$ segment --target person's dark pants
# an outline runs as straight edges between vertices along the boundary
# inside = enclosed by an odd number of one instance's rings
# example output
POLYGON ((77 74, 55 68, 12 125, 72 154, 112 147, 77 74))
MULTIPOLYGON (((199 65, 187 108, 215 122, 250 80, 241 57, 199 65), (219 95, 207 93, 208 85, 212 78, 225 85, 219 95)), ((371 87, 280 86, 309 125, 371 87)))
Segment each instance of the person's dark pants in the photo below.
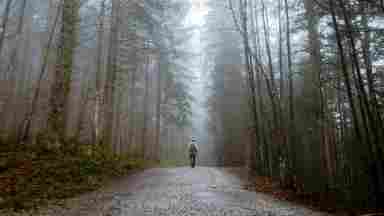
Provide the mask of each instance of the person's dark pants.
POLYGON ((195 154, 191 154, 190 157, 191 166, 193 169, 196 165, 196 155, 195 154))

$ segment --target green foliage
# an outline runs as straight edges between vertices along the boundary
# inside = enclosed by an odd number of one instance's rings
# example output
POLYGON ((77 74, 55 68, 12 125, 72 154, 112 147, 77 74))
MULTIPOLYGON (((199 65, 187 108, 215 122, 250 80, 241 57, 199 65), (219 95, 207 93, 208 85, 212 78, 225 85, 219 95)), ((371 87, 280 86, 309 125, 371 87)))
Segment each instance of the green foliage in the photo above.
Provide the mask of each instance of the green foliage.
POLYGON ((185 88, 179 87, 183 84, 176 84, 176 86, 179 86, 176 96, 176 102, 177 112, 175 120, 176 118, 176 123, 179 127, 183 127, 187 126, 191 124, 190 120, 190 116, 192 116, 191 99, 188 94, 189 93, 185 91, 185 88))
POLYGON ((383 31, 376 31, 378 32, 373 32, 371 35, 371 43, 375 45, 371 48, 371 56, 373 61, 379 61, 383 59, 384 55, 384 35, 383 31))

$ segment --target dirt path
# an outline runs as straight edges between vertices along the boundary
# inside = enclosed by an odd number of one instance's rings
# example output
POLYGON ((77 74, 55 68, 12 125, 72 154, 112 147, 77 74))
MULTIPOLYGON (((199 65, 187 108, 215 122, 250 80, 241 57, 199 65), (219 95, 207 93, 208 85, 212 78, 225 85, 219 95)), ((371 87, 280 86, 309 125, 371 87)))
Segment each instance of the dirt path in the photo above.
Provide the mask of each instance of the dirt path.
POLYGON ((32 215, 99 216, 141 216, 148 215, 165 216, 172 215, 179 216, 183 215, 220 216, 278 216, 325 215, 288 202, 278 201, 267 195, 249 191, 242 189, 246 182, 246 176, 240 169, 216 168, 200 167, 193 169, 185 167, 184 168, 150 169, 120 180, 100 191, 85 195, 77 199, 73 199, 66 204, 67 207, 54 207, 32 215))

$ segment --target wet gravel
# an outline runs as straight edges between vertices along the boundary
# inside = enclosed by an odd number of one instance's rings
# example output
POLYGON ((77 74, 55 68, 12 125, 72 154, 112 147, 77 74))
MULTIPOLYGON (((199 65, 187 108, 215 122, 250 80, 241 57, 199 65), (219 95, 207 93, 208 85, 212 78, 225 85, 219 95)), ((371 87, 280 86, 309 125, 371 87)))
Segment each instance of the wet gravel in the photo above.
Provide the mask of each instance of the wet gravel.
POLYGON ((53 205, 48 208, 35 212, 13 214, 0 212, 0 215, 17 215, 72 216, 147 216, 151 215, 158 216, 247 216, 296 216, 307 215, 320 216, 328 214, 314 211, 292 203, 276 200, 268 195, 245 190, 247 176, 243 170, 239 169, 200 167, 193 169, 185 167, 182 168, 163 168, 152 169, 118 180, 102 190, 67 201, 61 205, 53 205))

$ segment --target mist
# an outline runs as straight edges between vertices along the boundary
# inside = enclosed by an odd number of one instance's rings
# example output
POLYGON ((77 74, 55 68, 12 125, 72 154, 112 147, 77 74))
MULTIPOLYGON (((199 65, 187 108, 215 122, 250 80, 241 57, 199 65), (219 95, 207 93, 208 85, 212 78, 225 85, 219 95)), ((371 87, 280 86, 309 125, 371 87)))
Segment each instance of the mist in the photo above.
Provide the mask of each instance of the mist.
POLYGON ((384 192, 384 6, 380 1, 348 0, 136 0, 2 0, 0 6, 0 148, 7 155, 25 151, 83 156, 92 161, 128 160, 137 164, 155 164, 159 166, 189 166, 191 142, 198 146, 197 165, 204 167, 240 167, 278 182, 283 187, 299 193, 327 195, 342 194, 336 198, 349 205, 355 204, 361 207, 376 207, 384 192))

